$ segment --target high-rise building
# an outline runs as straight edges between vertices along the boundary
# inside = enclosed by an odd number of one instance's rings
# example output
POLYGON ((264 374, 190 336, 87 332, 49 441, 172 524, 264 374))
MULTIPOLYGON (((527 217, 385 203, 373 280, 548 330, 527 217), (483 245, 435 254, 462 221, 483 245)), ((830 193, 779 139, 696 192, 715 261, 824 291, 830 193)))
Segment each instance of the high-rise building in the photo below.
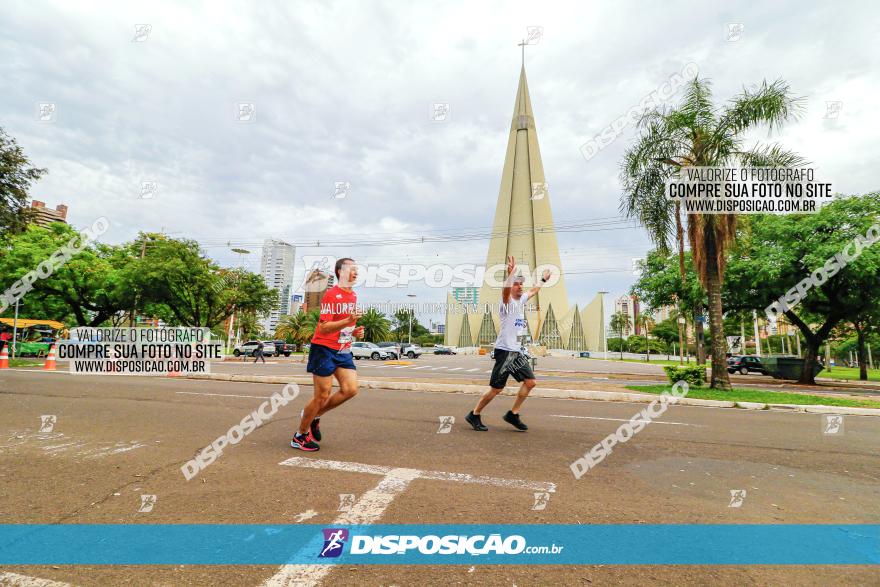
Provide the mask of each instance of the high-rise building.
POLYGON ((615 300, 615 312, 625 314, 629 316, 629 320, 630 326, 624 329, 622 334, 625 339, 633 334, 640 334, 640 329, 637 323, 637 319, 639 315, 639 306, 638 299, 634 296, 625 295, 615 300))
MULTIPOLYGON (((528 334, 533 341, 552 349, 602 351, 603 339, 602 298, 598 294, 586 307, 570 306, 563 273, 550 202, 550 195, 541 157, 524 65, 520 74, 493 224, 493 228, 486 259, 486 268, 505 267, 507 256, 514 256, 518 265, 533 276, 541 265, 553 267, 558 279, 552 286, 545 286, 529 302, 525 314, 528 334)), ((501 288, 496 286, 497 275, 487 283, 481 284, 478 294, 479 303, 476 313, 457 302, 451 292, 447 297, 445 344, 463 347, 494 344, 500 324, 498 311, 501 298, 501 288)))
POLYGON ((45 227, 54 222, 58 222, 67 223, 66 219, 68 208, 65 204, 58 204, 54 210, 45 207, 45 202, 34 200, 31 203, 31 210, 33 214, 33 218, 32 222, 37 225, 45 227))
POLYGON ((292 292, 295 255, 295 247, 281 240, 267 239, 263 244, 261 263, 261 274, 267 287, 277 290, 279 304, 277 308, 261 318, 261 324, 269 336, 273 335, 281 316, 290 313, 290 297, 292 292))
POLYGON ((453 298, 460 304, 469 304, 474 305, 478 303, 479 295, 479 291, 477 287, 455 287, 452 291, 453 298))
POLYGON ((326 290, 334 285, 335 281, 335 276, 317 269, 313 269, 308 275, 305 281, 304 287, 305 291, 305 311, 311 311, 320 308, 320 303, 326 290))

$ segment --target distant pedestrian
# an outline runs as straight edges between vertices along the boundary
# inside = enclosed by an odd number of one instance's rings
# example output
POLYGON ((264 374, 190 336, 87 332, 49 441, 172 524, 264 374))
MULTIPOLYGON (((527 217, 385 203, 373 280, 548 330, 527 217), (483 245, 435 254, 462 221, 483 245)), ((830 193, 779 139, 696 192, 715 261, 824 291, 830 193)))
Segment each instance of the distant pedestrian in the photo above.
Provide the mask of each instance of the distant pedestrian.
POLYGON ((256 364, 257 360, 261 360, 265 365, 265 359, 263 353, 264 347, 264 343, 259 340, 257 346, 254 352, 254 356, 255 358, 254 363, 256 364))

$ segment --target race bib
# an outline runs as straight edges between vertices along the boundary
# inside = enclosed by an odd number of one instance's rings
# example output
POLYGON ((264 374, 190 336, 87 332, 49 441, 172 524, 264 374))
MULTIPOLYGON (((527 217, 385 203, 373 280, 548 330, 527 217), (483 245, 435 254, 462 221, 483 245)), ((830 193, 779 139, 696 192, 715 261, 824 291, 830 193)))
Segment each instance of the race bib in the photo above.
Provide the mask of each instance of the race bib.
POLYGON ((337 341, 340 346, 339 353, 351 353, 351 345, 353 338, 352 334, 355 328, 354 326, 344 328, 339 332, 339 336, 337 341))

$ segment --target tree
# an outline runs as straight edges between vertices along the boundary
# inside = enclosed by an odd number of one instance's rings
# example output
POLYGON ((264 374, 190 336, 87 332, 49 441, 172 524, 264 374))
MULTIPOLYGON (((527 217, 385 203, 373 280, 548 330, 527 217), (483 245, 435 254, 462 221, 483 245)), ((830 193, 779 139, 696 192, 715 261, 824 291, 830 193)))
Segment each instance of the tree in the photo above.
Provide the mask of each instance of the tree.
POLYGON ((397 341, 402 342, 404 339, 409 337, 410 327, 412 328, 412 337, 415 338, 429 334, 428 329, 421 325, 415 317, 413 310, 404 308, 396 311, 393 318, 394 322, 393 332, 397 341))
POLYGON ((364 313, 357 324, 364 327, 364 339, 371 342, 378 342, 386 340, 390 335, 390 322, 385 315, 374 308, 368 308, 364 313))
POLYGON ((654 321, 650 314, 644 313, 640 313, 636 318, 636 323, 640 328, 644 329, 646 356, 646 361, 650 362, 650 356, 649 331, 654 325, 654 321))
MULTIPOLYGON (((658 308, 665 306, 674 306, 675 323, 678 334, 678 344, 683 356, 687 350, 686 335, 686 328, 678 323, 679 315, 689 317, 693 324, 699 324, 698 319, 702 317, 702 310, 708 303, 705 291, 700 284, 695 271, 690 252, 685 252, 683 257, 686 279, 681 278, 681 257, 677 258, 668 252, 659 249, 649 252, 642 264, 642 270, 638 280, 633 286, 630 293, 646 303, 649 307, 658 308)), ((698 347, 700 339, 698 330, 696 327, 698 347)))
POLYGON ((655 324, 652 331, 655 338, 663 341, 669 348, 674 343, 678 341, 678 336, 677 319, 671 316, 671 317, 655 324))
POLYGON ((241 269, 222 269, 202 254, 196 241, 172 239, 160 234, 141 234, 138 241, 128 244, 132 258, 126 268, 126 278, 138 294, 141 304, 138 309, 161 318, 172 325, 213 327, 230 317, 234 311, 242 316, 250 312, 256 316, 266 314, 278 305, 277 293, 267 287, 260 276, 241 269))
MULTIPOLYGON (((125 268, 130 259, 125 248, 98 243, 90 243, 54 269, 49 276, 34 280, 31 289, 20 298, 20 314, 28 317, 53 319, 79 326, 98 326, 126 311, 134 303, 134 293, 125 277, 125 268)), ((32 225, 23 232, 8 236, 5 247, 0 250, 0 288, 4 291, 53 255, 71 243, 81 243, 80 234, 65 223, 52 223, 46 228, 32 225)))
MULTIPOLYGON (((759 125, 768 124, 771 130, 797 117, 802 106, 801 100, 792 96, 787 85, 780 80, 769 84, 765 81, 753 90, 745 90, 723 109, 713 106, 710 83, 695 77, 687 86, 683 101, 677 108, 653 110, 645 114, 639 124, 641 135, 625 154, 621 168, 623 189, 620 209, 629 216, 640 220, 657 246, 665 251, 672 234, 672 217, 678 218, 674 204, 665 198, 665 182, 684 167, 697 166, 755 167, 796 166, 805 162, 801 157, 785 150, 776 144, 744 148, 744 135, 759 125)), ((722 287, 728 248, 735 238, 736 216, 725 214, 689 214, 687 225, 687 234, 698 278, 707 292, 712 356, 712 388, 731 389, 726 363, 726 343, 723 331, 722 287)), ((675 229, 680 238, 680 221, 675 229)))
POLYGON ((302 346, 313 338, 317 322, 318 313, 301 311, 296 314, 282 316, 275 330, 275 336, 281 338, 290 339, 296 344, 302 346))
POLYGON ((0 235, 22 232, 27 226, 30 216, 27 204, 29 187, 45 174, 48 170, 33 167, 16 140, 10 136, 0 127, 0 235))
POLYGON ((799 383, 815 384, 813 372, 820 356, 820 347, 839 324, 854 321, 877 305, 877 296, 872 294, 880 279, 880 247, 864 245, 869 230, 879 230, 877 219, 880 214, 880 192, 857 197, 838 197, 835 201, 820 208, 819 213, 806 215, 755 215, 746 232, 742 231, 728 270, 725 304, 732 310, 763 312, 775 302, 788 321, 799 329, 805 340, 805 365, 799 383), (844 259, 860 249, 861 253, 850 261, 844 259), (797 304, 785 301, 796 297, 801 297, 797 304), (804 289, 806 295, 799 295, 798 284, 804 289), (787 304, 785 309, 780 303, 780 297, 787 304))
MULTIPOLYGON (((619 338, 623 339, 624 335, 624 332, 632 328, 632 322, 629 314, 621 312, 615 312, 610 319, 609 325, 612 331, 618 333, 619 338)), ((621 361, 623 357, 623 345, 621 345, 620 354, 621 361)))

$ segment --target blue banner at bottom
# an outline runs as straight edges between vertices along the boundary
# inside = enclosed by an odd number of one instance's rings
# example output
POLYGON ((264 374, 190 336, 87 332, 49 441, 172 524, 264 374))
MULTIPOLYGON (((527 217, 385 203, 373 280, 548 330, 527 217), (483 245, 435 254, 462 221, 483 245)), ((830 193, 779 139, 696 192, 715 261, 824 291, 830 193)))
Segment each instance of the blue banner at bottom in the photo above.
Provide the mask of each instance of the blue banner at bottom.
POLYGON ((284 525, 21 525, 0 525, 0 564, 176 565, 311 564, 395 564, 538 565, 543 564, 686 565, 872 565, 880 563, 880 525, 390 525, 348 526, 284 525))

